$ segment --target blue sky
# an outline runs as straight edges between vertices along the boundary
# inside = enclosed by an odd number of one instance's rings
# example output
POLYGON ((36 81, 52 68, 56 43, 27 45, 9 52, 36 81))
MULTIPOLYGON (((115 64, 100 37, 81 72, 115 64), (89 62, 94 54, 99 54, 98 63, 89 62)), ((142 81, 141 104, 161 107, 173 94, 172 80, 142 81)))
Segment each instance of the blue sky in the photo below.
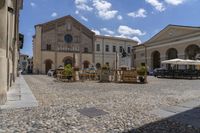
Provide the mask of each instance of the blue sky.
POLYGON ((200 26, 200 0, 24 0, 24 7, 21 12, 20 19, 20 32, 24 34, 25 36, 24 48, 22 49, 22 53, 32 55, 32 37, 35 33, 34 29, 34 25, 46 22, 66 15, 70 15, 74 17, 89 28, 94 31, 98 34, 104 35, 124 37, 134 39, 143 42, 149 39, 158 32, 162 29, 169 24, 183 25, 192 26, 200 26))

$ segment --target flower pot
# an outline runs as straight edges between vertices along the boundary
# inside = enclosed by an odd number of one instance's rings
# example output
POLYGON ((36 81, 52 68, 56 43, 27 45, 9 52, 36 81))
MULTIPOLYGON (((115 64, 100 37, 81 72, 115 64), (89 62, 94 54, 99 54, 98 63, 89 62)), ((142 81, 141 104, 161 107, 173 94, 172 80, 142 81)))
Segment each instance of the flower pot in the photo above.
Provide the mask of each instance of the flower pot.
POLYGON ((145 79, 144 76, 139 76, 139 81, 142 83, 144 83, 145 79))
POLYGON ((72 79, 72 76, 67 76, 67 79, 70 80, 72 79))

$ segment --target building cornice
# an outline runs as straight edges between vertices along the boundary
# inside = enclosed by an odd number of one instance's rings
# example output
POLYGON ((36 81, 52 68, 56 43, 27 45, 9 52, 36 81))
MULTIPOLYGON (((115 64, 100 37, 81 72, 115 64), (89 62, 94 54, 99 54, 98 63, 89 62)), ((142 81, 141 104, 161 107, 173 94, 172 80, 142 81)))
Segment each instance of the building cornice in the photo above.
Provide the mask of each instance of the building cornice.
POLYGON ((104 39, 117 40, 130 42, 134 42, 134 43, 138 44, 138 42, 134 40, 126 38, 116 37, 110 36, 96 35, 94 36, 98 39, 104 39))
POLYGON ((171 43, 181 41, 183 40, 192 38, 200 36, 200 32, 196 33, 190 34, 184 36, 176 37, 171 39, 160 41, 149 43, 145 43, 141 44, 147 46, 145 47, 150 47, 158 45, 162 45, 166 43, 171 43))
MULTIPOLYGON (((184 39, 171 42, 164 43, 160 43, 155 45, 152 45, 148 46, 143 44, 147 49, 151 49, 158 48, 162 47, 175 45, 180 44, 187 43, 193 41, 198 41, 199 40, 200 42, 200 34, 198 35, 191 37, 193 38, 189 37, 188 37, 184 39)), ((136 49, 137 52, 142 51, 144 50, 142 49, 136 49)))

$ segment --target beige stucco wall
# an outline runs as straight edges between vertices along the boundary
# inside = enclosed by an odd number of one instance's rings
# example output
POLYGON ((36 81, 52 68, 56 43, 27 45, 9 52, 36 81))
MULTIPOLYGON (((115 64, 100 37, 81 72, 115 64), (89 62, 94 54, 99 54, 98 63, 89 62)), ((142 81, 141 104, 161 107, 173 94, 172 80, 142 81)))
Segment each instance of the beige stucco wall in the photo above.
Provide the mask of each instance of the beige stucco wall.
POLYGON ((37 26, 36 29, 36 35, 34 39, 33 40, 33 64, 34 64, 33 68, 33 72, 36 73, 40 73, 42 70, 41 61, 42 63, 41 59, 42 61, 41 54, 41 36, 42 30, 40 26, 37 26))
POLYGON ((6 96, 7 92, 12 84, 15 80, 15 78, 17 75, 17 71, 19 55, 18 46, 18 18, 20 5, 22 1, 18 1, 19 6, 18 9, 15 10, 15 7, 13 3, 15 1, 11 0, 5 0, 5 4, 0 10, 0 35, 0 104, 4 104, 6 100, 6 96), (13 10, 16 11, 15 14, 12 13, 8 11, 8 7, 13 8, 13 10), (15 16, 16 15, 17 20, 15 23, 15 16), (16 30, 16 35, 15 32, 15 28, 16 30))
POLYGON ((1 28, 0 33, 0 85, 1 83, 0 88, 0 104, 2 104, 6 101, 6 97, 7 81, 7 67, 6 63, 7 65, 6 49, 7 45, 6 46, 7 41, 6 43, 7 28, 6 30, 7 26, 6 27, 7 23, 7 18, 6 20, 7 12, 7 6, 5 6, 1 9, 0 10, 0 30, 1 28))

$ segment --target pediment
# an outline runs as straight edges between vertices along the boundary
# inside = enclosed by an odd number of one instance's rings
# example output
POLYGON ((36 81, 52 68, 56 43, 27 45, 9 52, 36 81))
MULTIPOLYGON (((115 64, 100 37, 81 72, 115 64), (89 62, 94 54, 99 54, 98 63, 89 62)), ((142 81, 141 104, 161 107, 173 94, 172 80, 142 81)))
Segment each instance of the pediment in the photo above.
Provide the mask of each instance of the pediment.
POLYGON ((149 40, 146 42, 144 43, 154 43, 163 41, 172 40, 180 37, 187 36, 187 35, 199 32, 200 34, 200 27, 195 27, 183 26, 173 25, 169 25, 166 27, 154 36, 149 40))
POLYGON ((65 30, 65 25, 68 23, 70 23, 70 27, 71 26, 77 30, 81 31, 88 36, 93 37, 95 33, 88 28, 73 17, 69 15, 58 19, 56 19, 52 21, 42 24, 43 30, 43 32, 47 32, 53 30, 57 27, 58 29, 62 28, 61 29, 65 30))

